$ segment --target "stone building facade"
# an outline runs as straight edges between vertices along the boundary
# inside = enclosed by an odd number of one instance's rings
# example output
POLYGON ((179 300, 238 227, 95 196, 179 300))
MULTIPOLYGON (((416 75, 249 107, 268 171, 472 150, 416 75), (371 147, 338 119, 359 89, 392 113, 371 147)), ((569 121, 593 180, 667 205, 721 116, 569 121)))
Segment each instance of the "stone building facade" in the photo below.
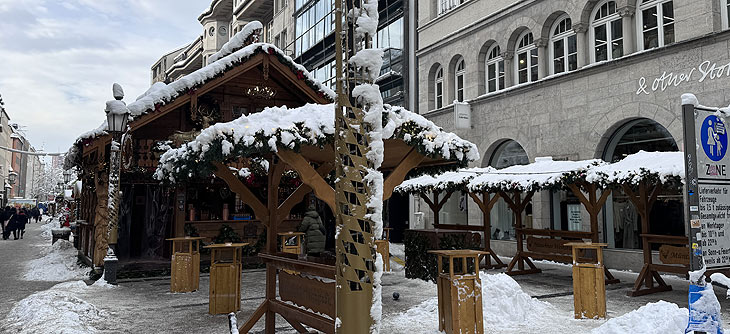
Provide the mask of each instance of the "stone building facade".
MULTIPOLYGON (((620 0, 616 1, 552 0, 501 1, 477 0, 449 2, 432 0, 419 3, 418 22, 419 112, 441 126, 477 143, 483 159, 479 166, 502 167, 534 161, 536 157, 551 156, 555 159, 594 159, 615 160, 639 150, 681 150, 683 146, 680 95, 693 92, 705 106, 726 106, 730 101, 730 51, 727 14, 730 2, 726 0, 620 0), (455 129, 453 100, 463 101, 470 110, 471 126, 467 129, 455 129)), ((617 191, 602 211, 600 236, 615 252, 607 251, 607 261, 621 259, 623 267, 634 268, 641 262, 639 251, 625 251, 639 248, 637 221, 617 191), (612 253, 632 256, 611 257, 612 253)), ((536 194, 528 222, 531 227, 584 231, 590 228, 584 211, 582 220, 566 218, 572 210, 582 210, 575 199, 563 192, 536 194)), ((677 192, 664 194, 659 207, 652 214, 652 233, 684 235, 681 195, 677 192)), ((456 196, 447 205, 446 214, 453 224, 481 225, 481 211, 467 198, 456 196)), ((510 240, 511 213, 500 205, 492 217, 493 239, 510 240)), ((424 212, 427 227, 430 213, 425 205, 413 200, 413 212, 424 212)), ((513 254, 514 242, 505 241, 500 248, 507 256, 513 254)))

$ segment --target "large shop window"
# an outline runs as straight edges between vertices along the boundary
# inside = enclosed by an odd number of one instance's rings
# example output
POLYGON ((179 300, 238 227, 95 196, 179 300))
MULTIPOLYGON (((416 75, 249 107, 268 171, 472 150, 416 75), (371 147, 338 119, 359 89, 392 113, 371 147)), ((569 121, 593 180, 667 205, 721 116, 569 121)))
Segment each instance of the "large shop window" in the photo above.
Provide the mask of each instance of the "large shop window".
POLYGON ((500 49, 498 45, 494 45, 489 49, 485 67, 487 72, 486 79, 487 88, 488 92, 494 92, 505 88, 505 83, 504 60, 500 54, 500 49))
POLYGON ((518 43, 515 58, 515 69, 519 84, 536 81, 538 80, 538 50, 534 43, 532 33, 528 31, 522 34, 518 40, 518 43))
POLYGON ((468 202, 471 200, 466 192, 454 192, 445 203, 439 213, 439 220, 440 224, 455 225, 468 225, 468 202))
POLYGON ((674 24, 673 1, 658 0, 652 1, 644 1, 640 6, 640 12, 637 19, 639 25, 640 39, 639 44, 642 50, 671 44, 675 42, 674 24))
POLYGON ((596 7, 591 24, 592 44, 592 50, 591 55, 594 62, 614 59, 623 56, 623 32, 622 19, 616 10, 616 3, 613 1, 606 1, 596 7))
POLYGON ((434 85, 435 103, 436 109, 439 109, 443 107, 443 68, 441 67, 436 71, 434 85))
POLYGON ((464 59, 462 58, 457 61, 455 69, 455 97, 458 102, 464 102, 464 90, 465 70, 465 66, 464 59))
MULTIPOLYGON (((648 151, 679 151, 676 142, 666 128, 652 120, 646 119, 639 119, 627 123, 614 133, 605 150, 603 159, 612 162, 618 161, 629 155, 641 150, 648 151)), ((603 211, 605 232, 605 240, 611 247, 620 248, 637 249, 642 247, 640 235, 641 231, 641 223, 636 209, 622 190, 614 190, 609 198, 603 211)), ((650 233, 654 234, 684 236, 684 225, 682 195, 678 190, 674 192, 663 192, 654 205, 650 214, 650 233)))
POLYGON ((558 19, 552 30, 553 32, 550 39, 551 67, 551 72, 554 74, 570 71, 577 69, 577 38, 575 33, 572 29, 572 24, 571 19, 567 17, 563 17, 558 19))
MULTIPOLYGON (((504 200, 501 197, 491 212, 491 238, 497 240, 515 240, 514 221, 514 215, 504 200)), ((507 140, 498 146, 489 160, 488 165, 500 169, 515 165, 522 165, 529 164, 529 159, 526 152, 520 144, 513 140, 507 140)), ((531 205, 525 210, 523 222, 527 227, 531 227, 530 220, 532 213, 531 205)))

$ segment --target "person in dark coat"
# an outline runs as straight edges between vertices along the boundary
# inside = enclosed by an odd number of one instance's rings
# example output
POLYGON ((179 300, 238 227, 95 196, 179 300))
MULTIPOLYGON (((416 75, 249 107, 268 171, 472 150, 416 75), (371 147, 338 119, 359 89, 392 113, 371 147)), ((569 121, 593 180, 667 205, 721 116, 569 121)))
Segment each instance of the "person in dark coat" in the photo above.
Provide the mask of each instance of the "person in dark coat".
POLYGON ((3 240, 7 239, 5 232, 8 221, 10 217, 10 213, 9 212, 10 208, 11 207, 7 206, 1 211, 0 212, 0 229, 2 230, 3 240))
POLYGON ((27 210, 24 208, 18 210, 18 214, 16 216, 16 229, 13 233, 14 235, 14 239, 17 240, 19 235, 20 239, 22 239, 25 232, 26 224, 28 223, 29 217, 27 210))
POLYGON ((326 239, 325 234, 326 233, 325 226, 315 209, 310 207, 306 213, 301 223, 297 229, 300 232, 304 232, 306 241, 306 250, 308 255, 318 255, 324 251, 326 239))
POLYGON ((32 218, 35 220, 35 223, 38 223, 40 219, 41 215, 38 206, 34 206, 30 213, 32 218))
POLYGON ((6 225, 3 237, 6 241, 8 239, 11 233, 12 233, 15 239, 17 239, 17 226, 18 228, 16 209, 12 207, 7 207, 5 213, 5 225, 6 225))

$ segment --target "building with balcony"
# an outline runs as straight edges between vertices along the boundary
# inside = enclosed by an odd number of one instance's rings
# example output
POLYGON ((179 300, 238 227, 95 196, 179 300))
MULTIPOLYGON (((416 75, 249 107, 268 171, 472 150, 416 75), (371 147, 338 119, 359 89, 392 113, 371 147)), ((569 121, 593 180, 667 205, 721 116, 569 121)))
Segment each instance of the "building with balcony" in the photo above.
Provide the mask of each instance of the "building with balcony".
MULTIPOLYGON (((418 112, 445 128, 472 140, 479 146, 483 159, 481 166, 504 167, 531 162, 542 156, 574 160, 598 158, 614 162, 636 151, 678 151, 683 145, 680 95, 693 92, 704 105, 721 106, 730 104, 730 63, 728 22, 729 0, 567 0, 563 1, 455 0, 418 1, 418 112), (455 129, 454 108, 467 108, 471 123, 466 129, 455 129)), ((636 269, 641 260, 640 223, 625 193, 614 191, 601 213, 600 238, 609 245, 606 261, 624 260, 621 267, 636 269), (631 256, 611 257, 622 252, 631 256)), ((537 193, 525 220, 531 228, 585 231, 589 230, 587 214, 582 212, 582 220, 568 219, 569 210, 580 207, 577 199, 565 191, 537 193)), ((682 196, 679 192, 664 192, 651 213, 651 234, 685 236, 682 196)), ((482 225, 481 211, 464 195, 453 197, 442 212, 449 224, 482 225)), ((492 215, 492 239, 504 239, 503 249, 514 248, 513 216, 501 199, 492 215)), ((430 212, 419 200, 413 200, 414 211, 430 212)), ((504 256, 515 252, 505 250, 504 256)))

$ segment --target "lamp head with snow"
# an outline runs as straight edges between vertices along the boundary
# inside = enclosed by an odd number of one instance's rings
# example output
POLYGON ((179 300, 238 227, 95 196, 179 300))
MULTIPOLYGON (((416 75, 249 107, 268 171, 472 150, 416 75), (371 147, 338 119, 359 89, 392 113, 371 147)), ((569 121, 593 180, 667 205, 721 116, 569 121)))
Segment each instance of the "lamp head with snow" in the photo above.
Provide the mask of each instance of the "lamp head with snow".
POLYGON ((13 171, 10 171, 8 175, 8 183, 11 185, 15 184, 17 176, 17 173, 13 171))
POLYGON ((65 183, 69 183, 71 180, 72 175, 72 171, 70 170, 65 170, 63 173, 65 183))
POLYGON ((126 105, 122 100, 124 95, 121 85, 114 83, 113 86, 113 95, 115 100, 107 101, 105 110, 107 117, 108 128, 107 131, 113 134, 123 132, 127 129, 127 124, 130 112, 126 105))

